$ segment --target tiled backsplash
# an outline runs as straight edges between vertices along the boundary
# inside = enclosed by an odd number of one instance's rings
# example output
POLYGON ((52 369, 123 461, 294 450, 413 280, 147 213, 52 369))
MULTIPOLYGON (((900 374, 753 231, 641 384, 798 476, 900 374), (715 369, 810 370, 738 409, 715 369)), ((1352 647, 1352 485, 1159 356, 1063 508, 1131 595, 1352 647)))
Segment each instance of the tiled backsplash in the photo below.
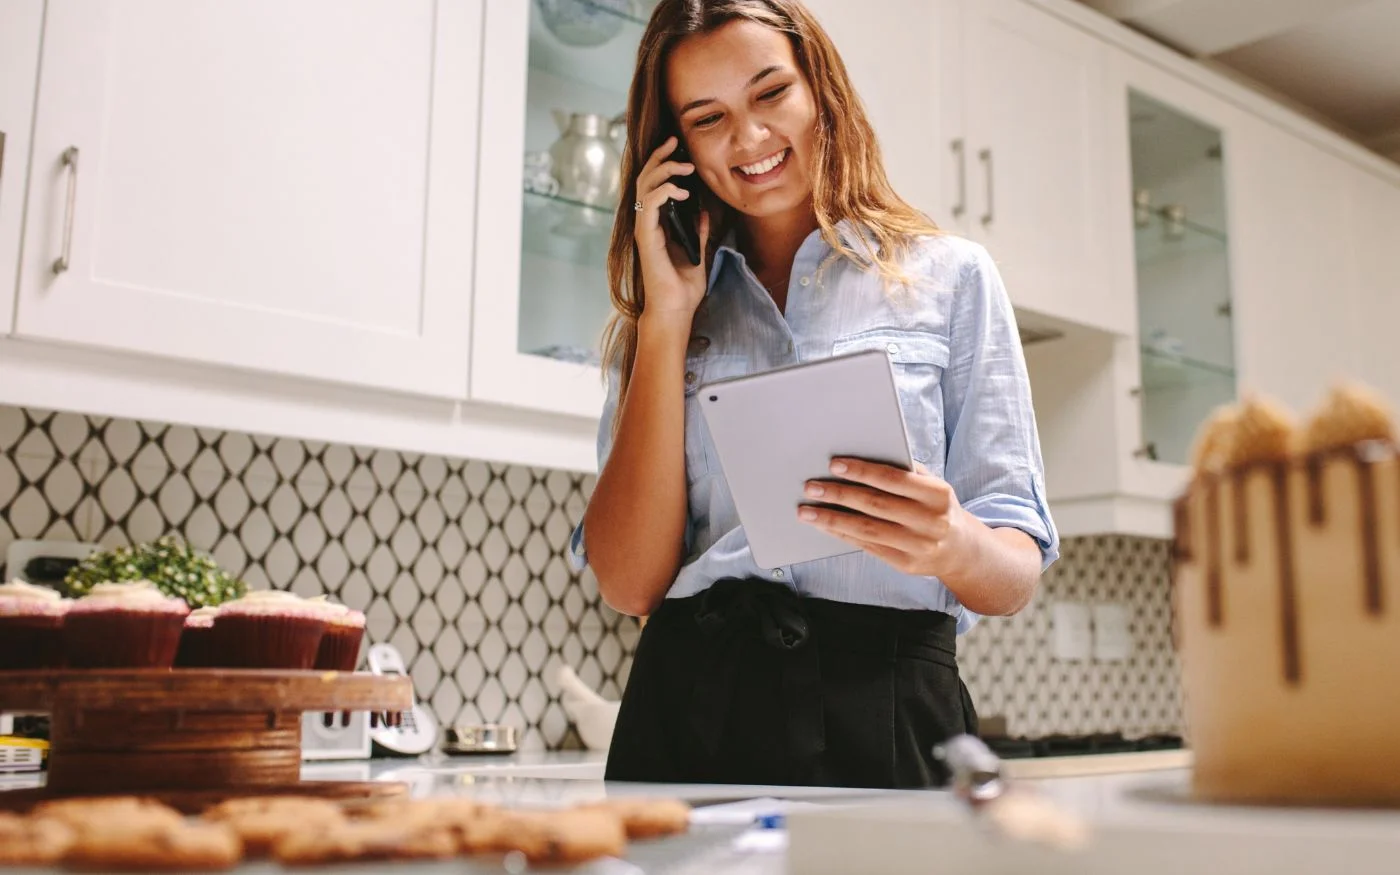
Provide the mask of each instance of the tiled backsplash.
MULTIPOLYGON (((0 406, 0 555, 15 537, 92 541, 108 547, 176 532, 255 588, 273 586, 306 595, 326 593, 366 614, 370 639, 395 643, 407 660, 417 693, 443 721, 504 721, 525 727, 524 745, 533 748, 578 746, 560 704, 553 671, 566 663, 609 698, 620 695, 639 633, 638 624, 604 606, 591 573, 574 574, 564 557, 568 539, 587 502, 595 478, 572 473, 0 406)), ((1039 734, 1097 729, 1175 730, 1180 722, 1167 614, 1167 556, 1165 543, 1112 537, 1069 540, 1033 605, 1016 618, 986 620, 961 642, 964 673, 982 714, 1004 713, 1013 732, 1039 734), (1132 605, 1136 648, 1130 661, 1105 665, 1062 663, 1049 659, 1049 602, 1058 599, 1117 601, 1132 605)))

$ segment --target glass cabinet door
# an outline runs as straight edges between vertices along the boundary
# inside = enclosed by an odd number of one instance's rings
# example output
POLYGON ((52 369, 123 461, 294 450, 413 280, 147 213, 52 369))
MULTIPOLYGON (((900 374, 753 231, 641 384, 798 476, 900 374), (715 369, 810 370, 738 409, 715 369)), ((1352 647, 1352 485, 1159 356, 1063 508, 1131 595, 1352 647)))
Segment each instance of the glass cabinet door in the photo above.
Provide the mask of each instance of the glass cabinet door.
POLYGON ((655 0, 530 0, 530 13, 525 121, 522 226, 517 351, 522 354, 596 365, 599 358, 598 341, 611 308, 606 276, 606 255, 620 189, 619 168, 625 137, 624 112, 638 45, 655 0))
POLYGON ((1145 94, 1130 89, 1129 110, 1137 298, 1141 372, 1142 458, 1185 465, 1198 427, 1214 408, 1236 398, 1233 327, 1223 138, 1219 130, 1145 94))

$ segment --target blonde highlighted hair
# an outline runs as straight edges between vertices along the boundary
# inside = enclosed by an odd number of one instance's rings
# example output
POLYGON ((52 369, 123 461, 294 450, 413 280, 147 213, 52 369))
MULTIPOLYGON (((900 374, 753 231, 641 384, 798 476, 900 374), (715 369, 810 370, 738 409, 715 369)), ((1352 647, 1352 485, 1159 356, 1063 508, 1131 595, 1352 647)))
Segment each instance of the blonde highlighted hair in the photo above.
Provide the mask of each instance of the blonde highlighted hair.
MULTIPOLYGON (((623 190, 613 227, 607 262, 613 313, 603 335, 602 355, 604 371, 616 370, 619 381, 619 410, 626 396, 637 347, 638 320, 646 303, 635 239, 636 174, 667 135, 679 129, 667 100, 666 60, 674 45, 689 36, 709 33, 732 21, 745 19, 782 32, 789 38, 798 67, 815 97, 817 117, 812 184, 815 213, 822 238, 838 255, 868 263, 889 282, 904 282, 903 264, 915 237, 940 233, 934 222, 896 195, 886 175, 877 139, 832 40, 799 0, 660 0, 641 39, 626 113, 628 138, 622 161, 623 190), (837 231, 837 225, 845 219, 872 235, 873 250, 857 253, 837 231)), ((724 206, 712 226, 707 261, 726 228, 733 225, 733 209, 724 206)))

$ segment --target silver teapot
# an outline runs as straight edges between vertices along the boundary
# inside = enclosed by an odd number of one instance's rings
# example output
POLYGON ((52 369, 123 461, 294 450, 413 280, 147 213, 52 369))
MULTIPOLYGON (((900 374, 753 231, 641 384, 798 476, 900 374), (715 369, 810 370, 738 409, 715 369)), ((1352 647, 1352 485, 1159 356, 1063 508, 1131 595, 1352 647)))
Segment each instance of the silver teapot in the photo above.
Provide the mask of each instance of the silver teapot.
POLYGON ((595 114, 554 110, 553 115, 561 135, 549 149, 552 173, 559 186, 559 196, 591 206, 610 209, 616 206, 620 185, 621 146, 625 133, 625 123, 618 118, 611 119, 595 114))

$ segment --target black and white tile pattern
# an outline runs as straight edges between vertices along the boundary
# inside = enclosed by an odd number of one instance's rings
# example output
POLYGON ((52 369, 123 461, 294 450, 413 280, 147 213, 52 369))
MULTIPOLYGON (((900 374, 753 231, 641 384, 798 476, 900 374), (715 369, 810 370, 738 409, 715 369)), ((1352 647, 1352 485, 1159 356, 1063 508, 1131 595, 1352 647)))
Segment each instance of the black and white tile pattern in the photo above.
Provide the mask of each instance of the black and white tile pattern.
MULTIPOLYGON (((109 547, 177 533, 254 587, 281 587, 308 596, 325 592, 366 614, 370 639, 395 643, 407 660, 417 693, 443 721, 502 721, 522 727, 527 748, 578 746, 560 704, 553 670, 567 663, 606 697, 620 696, 639 634, 638 624, 603 605, 592 573, 575 574, 566 560, 567 542, 596 478, 567 472, 0 406, 0 554, 16 538, 92 541, 109 547)), ((1005 713, 1014 732, 1038 734, 1105 728, 1130 730, 1177 729, 1180 720, 1167 611, 1167 556, 1164 542, 1096 537, 1069 541, 1033 605, 1016 618, 986 620, 961 643, 964 673, 982 714, 1005 713), (1061 665, 1048 657, 1050 602, 1061 598, 1126 601, 1133 609, 1137 648, 1128 663, 1061 665)))

